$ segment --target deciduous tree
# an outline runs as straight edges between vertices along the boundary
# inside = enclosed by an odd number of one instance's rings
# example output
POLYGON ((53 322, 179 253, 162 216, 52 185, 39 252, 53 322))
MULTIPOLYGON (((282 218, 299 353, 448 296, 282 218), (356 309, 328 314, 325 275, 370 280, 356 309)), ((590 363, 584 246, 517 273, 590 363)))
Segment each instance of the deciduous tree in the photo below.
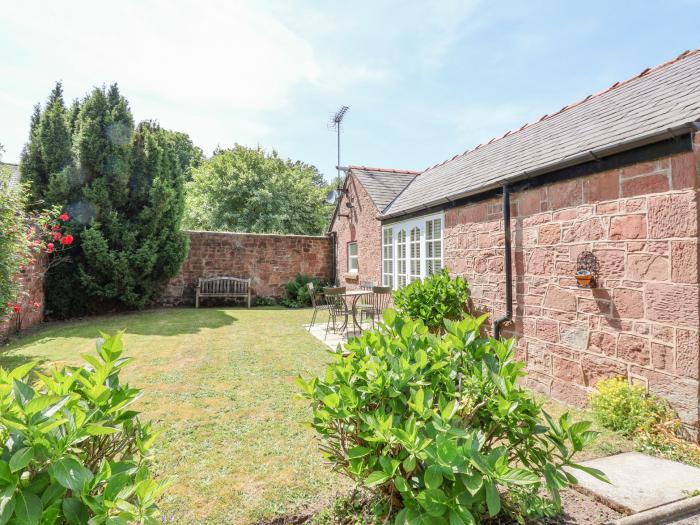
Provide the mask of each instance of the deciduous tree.
POLYGON ((316 168, 305 163, 282 159, 273 151, 270 155, 260 148, 252 149, 237 144, 233 149, 220 150, 193 172, 192 181, 187 184, 187 203, 186 226, 195 229, 295 234, 322 234, 328 225, 330 207, 325 203, 326 187, 316 168))

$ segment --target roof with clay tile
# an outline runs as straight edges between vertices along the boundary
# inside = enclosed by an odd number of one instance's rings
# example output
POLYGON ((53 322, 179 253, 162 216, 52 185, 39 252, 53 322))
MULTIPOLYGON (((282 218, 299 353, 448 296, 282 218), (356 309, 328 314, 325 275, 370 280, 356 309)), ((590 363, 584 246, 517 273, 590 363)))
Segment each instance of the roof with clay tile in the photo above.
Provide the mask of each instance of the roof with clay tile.
POLYGON ((652 68, 647 68, 635 77, 622 82, 617 82, 605 90, 530 123, 425 170, 408 185, 383 212, 384 217, 393 217, 434 206, 495 188, 506 182, 543 174, 647 143, 657 142, 674 134, 690 131, 700 118, 700 49, 683 53, 673 60, 652 68))

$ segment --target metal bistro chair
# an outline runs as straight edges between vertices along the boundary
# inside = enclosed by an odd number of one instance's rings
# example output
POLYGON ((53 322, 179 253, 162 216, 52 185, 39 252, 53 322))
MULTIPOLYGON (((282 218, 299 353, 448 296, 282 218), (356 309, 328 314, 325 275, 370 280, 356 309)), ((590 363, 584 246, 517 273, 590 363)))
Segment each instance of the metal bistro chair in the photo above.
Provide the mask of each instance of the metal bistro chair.
POLYGON ((327 323, 325 336, 327 337, 331 322, 335 333, 337 329, 337 322, 339 318, 343 319, 342 329, 347 330, 349 312, 347 306, 345 299, 346 287, 327 287, 323 289, 326 302, 329 307, 329 317, 327 323))
POLYGON ((392 289, 388 286, 376 286, 372 288, 372 293, 369 298, 368 304, 359 305, 361 318, 360 323, 362 323, 363 316, 368 316, 371 318, 373 328, 375 325, 375 318, 380 318, 389 305, 391 300, 392 289))
POLYGON ((312 319, 308 328, 309 332, 315 323, 316 318, 319 311, 330 311, 330 305, 323 302, 320 295, 316 290, 313 282, 308 282, 307 286, 313 309, 312 319))

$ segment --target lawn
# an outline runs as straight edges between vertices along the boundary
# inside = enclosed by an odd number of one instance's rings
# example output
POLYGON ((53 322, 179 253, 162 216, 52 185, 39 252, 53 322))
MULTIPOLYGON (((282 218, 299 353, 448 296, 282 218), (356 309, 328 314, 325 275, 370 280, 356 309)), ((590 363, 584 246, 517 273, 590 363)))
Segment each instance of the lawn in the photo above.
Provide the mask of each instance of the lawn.
POLYGON ((40 330, 9 345, 0 355, 0 366, 8 368, 30 359, 37 359, 48 363, 80 362, 80 354, 93 351, 98 331, 114 332, 126 328, 125 342, 127 354, 137 359, 126 369, 126 378, 145 392, 137 407, 148 417, 156 421, 163 431, 157 451, 157 475, 171 477, 174 484, 161 504, 169 524, 220 524, 255 523, 304 506, 325 501, 347 486, 346 482, 329 472, 320 455, 314 435, 302 422, 309 417, 303 400, 296 399, 295 377, 300 373, 307 375, 321 371, 329 356, 324 346, 306 332, 302 325, 310 319, 310 311, 260 308, 236 309, 174 309, 96 318, 83 321, 47 325, 40 330))
MULTIPOLYGON (((310 506, 317 508, 330 502, 335 495, 350 490, 349 482, 331 473, 318 451, 314 433, 302 423, 310 416, 304 401, 296 398, 295 376, 320 373, 329 357, 325 346, 308 334, 302 325, 310 319, 311 310, 290 310, 277 308, 231 309, 204 309, 173 309, 95 318, 76 322, 49 324, 6 347, 0 354, 0 366, 8 368, 30 359, 42 360, 42 365, 80 362, 80 354, 93 351, 99 329, 110 333, 126 328, 126 352, 137 359, 126 369, 126 378, 145 393, 138 406, 146 417, 155 421, 163 432, 156 450, 158 476, 171 478, 174 483, 161 504, 169 524, 244 524, 265 522, 310 506)), ((631 449, 630 442, 608 431, 579 459, 594 457, 631 449)), ((555 416, 564 409, 550 400, 545 407, 555 416)), ((576 411, 577 419, 590 419, 588 412, 576 411)))

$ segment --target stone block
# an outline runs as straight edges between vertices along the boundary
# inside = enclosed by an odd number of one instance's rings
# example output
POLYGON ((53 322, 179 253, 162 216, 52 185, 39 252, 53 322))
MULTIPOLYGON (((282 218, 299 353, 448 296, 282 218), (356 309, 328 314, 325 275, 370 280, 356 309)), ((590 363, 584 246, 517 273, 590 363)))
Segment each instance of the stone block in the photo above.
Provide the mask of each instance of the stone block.
POLYGON ((671 241, 671 279, 677 283, 698 283, 698 244, 697 240, 671 241))
POLYGON ((593 386, 601 379, 616 377, 620 377, 627 378, 627 365, 618 361, 605 357, 589 355, 583 355, 581 361, 582 368, 584 375, 584 381, 587 386, 593 386))
POLYGON ((697 217, 697 206, 694 196, 690 191, 685 193, 654 196, 649 198, 647 215, 649 237, 657 239, 664 239, 678 237, 696 237, 698 232, 697 217))
POLYGON ((544 307, 569 312, 575 312, 576 308, 576 296, 568 290, 554 285, 549 285, 545 298, 544 307))
POLYGON ((689 285, 679 285, 664 283, 648 283, 644 289, 644 302, 646 306, 646 315, 649 320, 675 326, 696 328, 698 324, 698 287, 689 285))
POLYGON ((646 238, 647 233, 645 215, 624 215, 611 218, 608 238, 612 240, 639 239, 646 238))
POLYGON ((629 334, 621 334, 619 337, 617 349, 617 356, 620 360, 641 365, 648 365, 650 362, 650 354, 649 341, 645 338, 629 334))
POLYGON ((683 376, 698 379, 699 375, 699 360, 700 354, 699 339, 699 335, 697 331, 684 329, 676 329, 676 368, 678 373, 683 376))
POLYGON ((596 331, 591 331, 589 337, 588 350, 595 353, 614 357, 616 354, 617 336, 606 332, 596 331))
POLYGON ((644 317, 644 307, 643 294, 641 291, 625 288, 615 288, 613 296, 613 315, 620 318, 626 318, 639 319, 644 317))
POLYGON ((564 381, 579 384, 584 384, 583 373, 580 363, 557 356, 552 356, 552 364, 553 376, 564 381))
POLYGON ((666 192, 670 189, 669 177, 667 173, 655 173, 653 174, 639 176, 629 179, 623 178, 621 182, 622 190, 622 196, 627 197, 632 196, 666 192))
POLYGON ((642 253, 634 253, 627 256, 627 278, 642 281, 665 281, 669 279, 670 271, 668 258, 654 254, 642 253))

